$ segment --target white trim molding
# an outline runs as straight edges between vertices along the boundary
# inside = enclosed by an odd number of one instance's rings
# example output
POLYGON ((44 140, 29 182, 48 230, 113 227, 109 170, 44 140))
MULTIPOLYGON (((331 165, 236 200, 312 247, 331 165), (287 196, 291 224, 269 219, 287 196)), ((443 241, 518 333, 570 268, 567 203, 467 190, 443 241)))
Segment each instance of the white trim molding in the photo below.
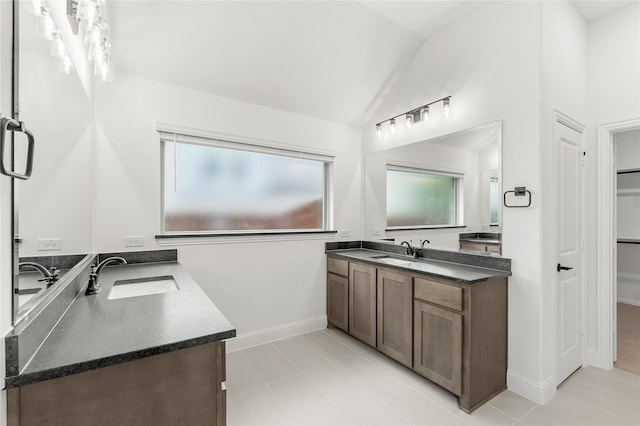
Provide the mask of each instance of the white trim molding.
POLYGON ((538 404, 546 404, 556 394, 556 387, 552 376, 547 377, 543 382, 539 383, 532 380, 510 370, 507 371, 507 385, 508 389, 538 404))
POLYGON ((260 345, 280 340, 323 329, 327 327, 327 317, 325 315, 319 317, 260 330, 240 334, 226 342, 226 349, 228 353, 249 348, 260 345))
POLYGON ((591 360, 592 365, 606 369, 613 369, 615 343, 614 339, 615 333, 614 326, 615 322, 613 317, 615 296, 616 271, 615 258, 616 239, 614 209, 614 177, 615 173, 613 148, 614 134, 620 132, 640 128, 640 117, 628 120, 597 126, 596 155, 597 166, 596 196, 597 201, 596 222, 597 239, 596 246, 596 256, 598 260, 596 277, 597 289, 597 352, 591 360))

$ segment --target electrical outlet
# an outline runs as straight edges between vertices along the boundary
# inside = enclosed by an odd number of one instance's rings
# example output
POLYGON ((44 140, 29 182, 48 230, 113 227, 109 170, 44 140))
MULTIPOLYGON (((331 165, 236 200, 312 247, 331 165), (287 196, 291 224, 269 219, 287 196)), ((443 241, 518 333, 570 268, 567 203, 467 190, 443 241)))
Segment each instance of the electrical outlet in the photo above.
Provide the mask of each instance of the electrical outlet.
POLYGON ((143 247, 144 245, 144 237, 142 236, 129 236, 124 238, 124 246, 127 247, 143 247))
POLYGON ((340 236, 344 238, 349 237, 350 235, 350 231, 348 230, 341 230, 340 232, 340 236))
POLYGON ((49 238, 45 239, 37 239, 37 251, 57 251, 62 250, 62 240, 58 238, 49 238))

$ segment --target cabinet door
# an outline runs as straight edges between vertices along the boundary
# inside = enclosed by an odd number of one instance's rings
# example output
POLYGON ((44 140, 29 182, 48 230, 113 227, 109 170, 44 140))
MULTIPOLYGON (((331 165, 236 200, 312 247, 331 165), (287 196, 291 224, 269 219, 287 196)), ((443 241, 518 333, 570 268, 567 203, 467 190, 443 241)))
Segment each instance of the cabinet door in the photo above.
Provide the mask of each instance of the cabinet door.
POLYGON ((461 395, 462 349, 462 315, 433 305, 415 300, 414 329, 414 370, 425 377, 445 388, 456 395, 461 395))
POLYGON ((374 347, 376 346, 376 268, 358 263, 350 263, 349 278, 349 333, 356 338, 374 347))
POLYGON ((383 269, 377 269, 377 349, 381 352, 410 368, 412 367, 413 319, 413 277, 383 269))
POLYGON ((487 251, 487 248, 485 244, 480 243, 476 243, 465 241, 459 241, 460 249, 467 250, 485 252, 487 251))
POLYGON ((348 319, 349 306, 348 302, 349 298, 349 287, 348 278, 331 273, 327 273, 327 319, 330 324, 347 332, 348 330, 348 319))

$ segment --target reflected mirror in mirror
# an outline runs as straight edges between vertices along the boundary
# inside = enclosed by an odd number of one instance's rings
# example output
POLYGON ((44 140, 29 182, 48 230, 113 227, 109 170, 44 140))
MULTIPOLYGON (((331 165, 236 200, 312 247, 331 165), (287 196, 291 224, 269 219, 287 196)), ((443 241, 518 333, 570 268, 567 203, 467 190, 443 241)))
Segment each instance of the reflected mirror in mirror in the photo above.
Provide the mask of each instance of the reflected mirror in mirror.
POLYGON ((19 65, 17 84, 19 118, 35 135, 34 165, 31 178, 26 181, 15 181, 14 206, 16 229, 14 229, 19 259, 13 261, 15 266, 27 262, 42 265, 46 271, 30 266, 21 266, 14 282, 13 320, 14 324, 41 300, 48 290, 52 289, 81 256, 76 256, 91 251, 92 218, 91 173, 93 129, 92 122, 92 104, 74 70, 67 74, 59 70, 59 59, 51 55, 51 41, 36 35, 36 18, 19 6, 18 45, 17 60, 19 65), (47 280, 45 272, 51 273, 51 268, 58 279, 52 282, 47 280))
POLYGON ((502 122, 495 122, 440 137, 369 154, 366 157, 365 195, 366 209, 366 239, 395 238, 402 240, 412 240, 414 245, 419 245, 420 241, 428 239, 433 247, 458 250, 459 244, 459 233, 464 232, 501 232, 501 144, 502 122))

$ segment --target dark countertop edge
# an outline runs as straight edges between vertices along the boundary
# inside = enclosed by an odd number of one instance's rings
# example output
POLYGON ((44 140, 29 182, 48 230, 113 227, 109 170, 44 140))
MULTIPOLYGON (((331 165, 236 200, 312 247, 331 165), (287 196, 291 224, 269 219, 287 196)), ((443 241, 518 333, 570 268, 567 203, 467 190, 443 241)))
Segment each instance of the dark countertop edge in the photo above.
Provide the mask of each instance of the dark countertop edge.
POLYGON ((502 244, 502 240, 493 239, 473 238, 460 238, 459 241, 464 241, 476 243, 491 244, 497 245, 502 244))
POLYGON ((110 366, 126 362, 145 358, 150 356, 162 354, 236 337, 236 329, 230 329, 230 330, 177 342, 150 348, 138 350, 84 362, 76 363, 31 373, 22 374, 5 378, 5 389, 22 386, 79 373, 110 366))
POLYGON ((156 240, 187 238, 208 238, 223 237, 266 236, 272 236, 296 234, 337 234, 338 230, 294 230, 292 231, 260 232, 248 232, 226 233, 208 233, 186 234, 162 234, 154 236, 156 240))
MULTIPOLYGON (((355 259, 362 262, 384 267, 389 268, 397 269, 401 271, 408 272, 445 279, 463 284, 472 284, 512 276, 512 272, 480 267, 471 265, 460 264, 430 259, 423 259, 422 261, 428 261, 442 263, 487 270, 492 272, 492 276, 490 277, 473 280, 467 280, 446 275, 427 272, 398 265, 389 264, 372 259, 364 258, 358 258, 354 256, 345 255, 336 250, 328 252, 325 254, 351 260, 355 259)), ((369 249, 360 249, 364 251, 369 249)), ((347 249, 346 251, 355 249, 347 249)), ((421 260, 419 259, 416 261, 420 262, 421 260)))

